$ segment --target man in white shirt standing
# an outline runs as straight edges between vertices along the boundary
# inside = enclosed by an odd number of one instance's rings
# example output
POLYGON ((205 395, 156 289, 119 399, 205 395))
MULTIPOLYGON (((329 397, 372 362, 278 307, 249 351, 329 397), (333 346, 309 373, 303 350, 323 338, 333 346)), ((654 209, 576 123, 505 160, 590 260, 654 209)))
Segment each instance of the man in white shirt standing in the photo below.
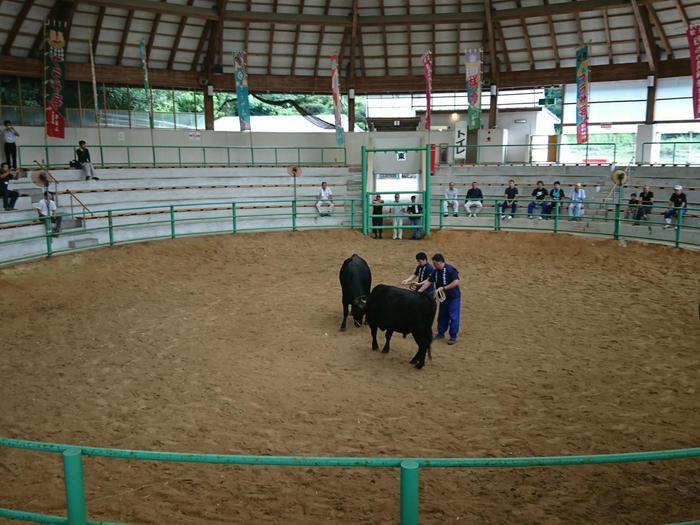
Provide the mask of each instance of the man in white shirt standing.
POLYGON ((20 136, 16 130, 12 125, 11 121, 7 120, 4 123, 3 135, 4 143, 4 150, 7 163, 11 165, 13 170, 17 171, 17 159, 16 138, 20 136))
POLYGON ((317 199, 316 207, 320 216, 330 216, 334 209, 334 204, 332 198, 333 197, 332 190, 328 187, 326 182, 323 180, 320 191, 318 192, 317 199), (325 211, 322 209, 325 208, 325 211))
POLYGON ((403 215, 406 211, 405 207, 400 206, 400 194, 396 193, 394 197, 394 204, 391 208, 392 221, 393 231, 392 239, 397 240, 401 240, 403 231, 404 219, 403 215))
POLYGON ((458 216, 459 205, 458 198, 458 192, 455 187, 453 182, 449 182, 449 186, 444 195, 445 199, 443 202, 443 213, 445 217, 447 217, 449 208, 452 208, 453 213, 454 217, 458 216))
POLYGON ((573 220, 580 221, 583 214, 583 202, 586 198, 586 194, 584 189, 582 187, 581 183, 576 183, 574 190, 570 194, 569 216, 569 220, 573 220))
POLYGON ((39 217, 45 220, 45 218, 50 217, 50 219, 53 224, 52 231, 53 236, 58 236, 61 226, 62 217, 57 215, 57 208, 55 203, 51 198, 49 192, 44 192, 44 197, 37 205, 37 209, 39 217))

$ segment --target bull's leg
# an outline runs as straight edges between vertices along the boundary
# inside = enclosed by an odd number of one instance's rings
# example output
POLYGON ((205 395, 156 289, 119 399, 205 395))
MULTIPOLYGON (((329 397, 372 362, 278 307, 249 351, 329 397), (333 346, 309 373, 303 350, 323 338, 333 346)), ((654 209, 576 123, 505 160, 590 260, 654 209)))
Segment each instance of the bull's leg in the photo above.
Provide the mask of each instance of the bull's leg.
POLYGON ((421 369, 424 367, 425 363, 425 358, 427 350, 427 346, 423 345, 425 346, 420 346, 417 354, 416 355, 417 359, 417 363, 415 363, 415 368, 417 369, 421 369))
POLYGON ((382 350, 383 353, 388 353, 390 350, 390 341, 393 334, 393 330, 389 330, 388 328, 385 335, 386 339, 385 344, 382 350))
POLYGON ((418 346, 418 350, 417 352, 412 359, 411 358, 410 364, 415 364, 413 365, 418 364, 421 351, 422 342, 421 338, 418 337, 415 332, 413 333, 412 333, 414 340, 417 344, 418 346))
POLYGON ((348 315, 349 311, 348 308, 348 304, 343 304, 343 319, 340 327, 340 331, 346 331, 346 322, 348 315))
POLYGON ((412 359, 411 358, 410 364, 416 365, 418 363, 420 354, 420 347, 419 349, 412 359))
POLYGON ((379 348, 377 340, 377 326, 374 324, 370 324, 372 339, 372 350, 375 351, 379 349, 379 348))

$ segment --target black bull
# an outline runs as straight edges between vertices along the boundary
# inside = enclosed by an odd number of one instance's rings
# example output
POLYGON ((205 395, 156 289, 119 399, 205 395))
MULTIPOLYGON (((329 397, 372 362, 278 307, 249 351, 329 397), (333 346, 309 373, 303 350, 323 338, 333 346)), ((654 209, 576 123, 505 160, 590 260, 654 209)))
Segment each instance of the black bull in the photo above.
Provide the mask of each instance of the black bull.
POLYGON ((348 314, 348 307, 351 306, 353 319, 355 326, 359 328, 362 324, 364 315, 364 306, 371 288, 371 271, 366 261, 356 254, 354 254, 343 262, 339 275, 342 292, 343 314, 343 319, 339 330, 343 331, 346 330, 346 322, 348 314))
POLYGON ((398 332, 404 335, 411 333, 418 346, 418 351, 409 362, 419 369, 424 367, 426 354, 430 355, 430 350, 432 339, 432 326, 436 311, 436 300, 429 294, 424 292, 420 293, 392 286, 380 284, 373 289, 367 300, 365 311, 367 324, 370 326, 372 335, 372 350, 378 350, 377 336, 377 329, 386 330, 386 341, 382 352, 389 352, 391 338, 394 332, 398 332))

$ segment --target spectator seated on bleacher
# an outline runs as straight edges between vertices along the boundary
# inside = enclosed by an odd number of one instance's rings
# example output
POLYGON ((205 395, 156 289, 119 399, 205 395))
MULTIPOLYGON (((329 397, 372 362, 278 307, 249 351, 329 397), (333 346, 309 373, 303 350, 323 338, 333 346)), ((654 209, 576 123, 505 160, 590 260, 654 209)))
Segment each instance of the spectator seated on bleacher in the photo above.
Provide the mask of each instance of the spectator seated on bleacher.
POLYGON ((628 205, 625 211, 624 219, 628 220, 631 218, 635 218, 635 224, 638 224, 638 219, 640 207, 640 201, 637 197, 637 193, 632 193, 628 202, 628 205))
POLYGON ((19 192, 9 189, 10 182, 16 178, 16 175, 10 171, 10 167, 7 162, 3 162, 0 168, 0 194, 2 195, 3 205, 3 209, 6 211, 12 211, 19 196, 19 192))
POLYGON ((479 211, 481 211, 483 207, 483 193, 475 180, 471 185, 471 188, 467 192, 464 207, 468 217, 476 217, 479 211))
POLYGON ((37 210, 39 217, 45 220, 49 217, 52 224, 53 224, 52 231, 53 236, 58 236, 61 228, 62 217, 57 215, 57 208, 55 203, 51 198, 51 194, 48 192, 44 192, 44 198, 37 203, 37 210))
POLYGON ((86 180, 100 180, 95 175, 95 171, 91 161, 90 153, 86 146, 86 142, 84 140, 80 140, 78 149, 76 149, 75 153, 77 161, 79 165, 86 180))
POLYGON ((641 206, 639 207, 638 212, 636 219, 637 221, 644 220, 648 220, 648 216, 652 213, 654 200, 654 193, 650 189, 650 185, 644 185, 642 193, 640 192, 639 198, 641 206))
POLYGON ((540 220, 544 219, 549 220, 552 218, 552 214, 555 204, 552 199, 552 195, 547 195, 544 200, 541 204, 541 212, 538 218, 540 220))
POLYGON ((680 220, 679 213, 682 218, 687 212, 687 197, 682 191, 682 186, 677 184, 674 188, 674 192, 669 199, 669 209, 664 212, 665 224, 664 228, 671 228, 672 218, 676 217, 677 222, 680 220))
POLYGON ((511 220, 517 211, 517 196, 519 192, 517 188, 513 179, 508 181, 508 187, 506 187, 504 192, 505 198, 504 202, 501 205, 501 218, 506 218, 506 211, 510 206, 511 212, 507 217, 508 220, 511 220))
MULTIPOLYGON (((529 219, 533 219, 533 213, 536 207, 541 207, 543 202, 548 193, 547 189, 544 186, 544 182, 540 180, 536 184, 536 188, 533 190, 531 195, 534 197, 533 201, 529 203, 527 211, 529 219)), ((540 213, 540 220, 542 217, 540 213)))
POLYGON ((443 202, 443 213, 445 217, 447 217, 449 208, 452 208, 452 210, 454 217, 458 216, 459 205, 458 198, 458 192, 455 187, 453 182, 450 182, 448 188, 445 192, 444 196, 445 200, 443 202))
POLYGON ((328 187, 327 182, 323 181, 320 189, 317 195, 316 207, 320 216, 330 216, 334 210, 333 195, 332 190, 328 187))

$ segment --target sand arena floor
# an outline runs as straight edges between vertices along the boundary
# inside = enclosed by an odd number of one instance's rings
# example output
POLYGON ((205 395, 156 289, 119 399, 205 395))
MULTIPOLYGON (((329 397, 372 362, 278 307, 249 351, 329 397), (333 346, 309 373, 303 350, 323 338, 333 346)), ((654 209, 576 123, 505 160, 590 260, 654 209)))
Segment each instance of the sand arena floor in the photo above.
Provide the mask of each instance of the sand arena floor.
MULTIPOLYGON (((585 454, 700 446, 700 253, 547 234, 440 232, 429 241, 374 241, 348 230, 191 238, 98 250, 0 269, 3 333, 0 355, 0 436, 109 447, 218 453, 450 457, 585 454), (437 341, 425 369, 417 372, 408 363, 416 348, 411 338, 394 337, 390 355, 371 351, 368 327, 338 333, 341 309, 337 272, 344 258, 356 251, 368 260, 376 283, 396 283, 411 273, 416 251, 441 252, 462 272, 462 334, 455 348, 437 341)), ((89 459, 84 462, 90 518, 135 523, 396 523, 398 519, 398 471, 205 466, 89 459)), ((423 470, 421 476, 421 523, 668 523, 700 518, 700 461, 516 470, 423 470)), ((0 449, 0 506, 63 515, 62 471, 59 456, 0 449)))

